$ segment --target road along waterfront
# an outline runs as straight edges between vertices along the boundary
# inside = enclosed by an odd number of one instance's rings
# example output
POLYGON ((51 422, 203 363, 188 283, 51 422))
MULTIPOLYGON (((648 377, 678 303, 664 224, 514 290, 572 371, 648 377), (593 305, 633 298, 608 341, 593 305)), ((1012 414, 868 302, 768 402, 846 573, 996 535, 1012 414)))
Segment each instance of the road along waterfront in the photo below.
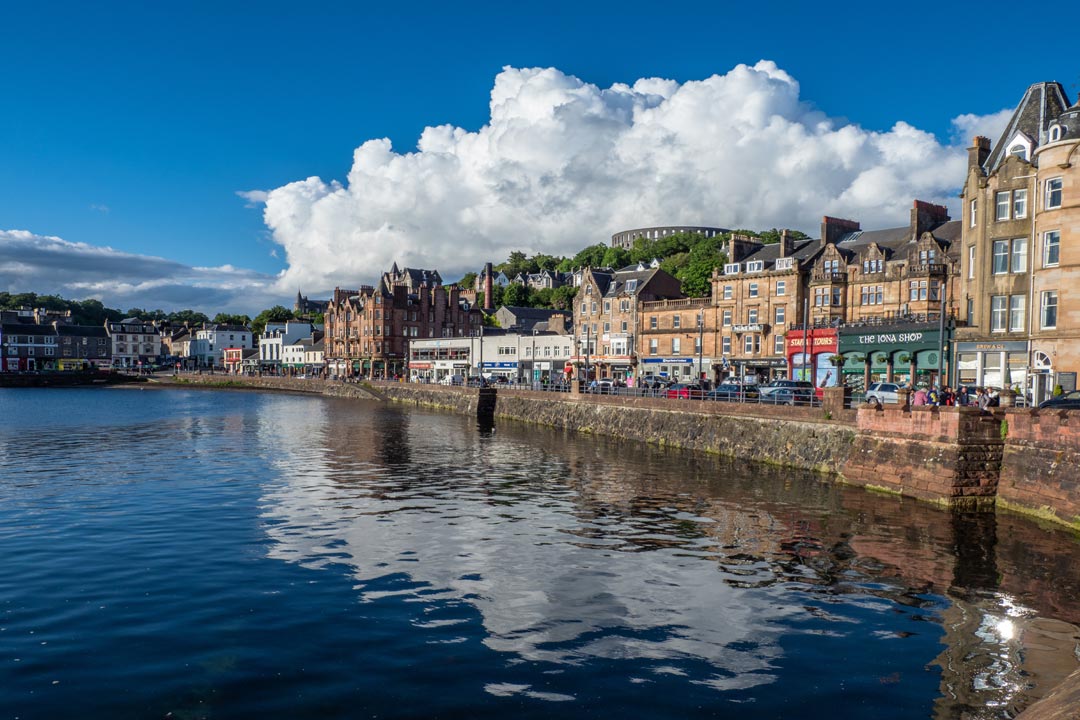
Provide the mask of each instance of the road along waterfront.
POLYGON ((1069 533, 1041 528, 1019 517, 945 512, 931 505, 822 481, 820 475, 514 423, 479 428, 473 418, 378 403, 291 394, 103 389, 0 393, 0 413, 16 420, 0 428, 0 548, 6 560, 0 587, 0 706, 13 717, 59 717, 78 706, 80 717, 311 717, 550 716, 719 717, 737 715, 822 718, 1005 717, 1044 694, 1075 668, 1080 616, 1080 545, 1069 533))

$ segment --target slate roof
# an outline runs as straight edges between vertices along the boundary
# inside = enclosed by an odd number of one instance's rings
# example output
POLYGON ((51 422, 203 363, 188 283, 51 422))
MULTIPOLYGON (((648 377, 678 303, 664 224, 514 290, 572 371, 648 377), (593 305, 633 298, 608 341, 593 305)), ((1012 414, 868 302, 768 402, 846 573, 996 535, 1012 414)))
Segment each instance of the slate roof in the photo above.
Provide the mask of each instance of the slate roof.
POLYGON ((103 326, 60 325, 57 332, 60 336, 83 337, 90 337, 107 338, 108 334, 106 330, 103 326))
POLYGON ((1009 144, 1018 132, 1023 132, 1033 144, 1033 149, 1048 141, 1048 127, 1068 109, 1069 105, 1063 88, 1059 82, 1039 82, 1029 87, 1012 115, 1008 124, 983 165, 984 170, 989 174, 995 172, 1008 155, 1009 144))
MULTIPOLYGON (((780 243, 770 243, 744 258, 742 262, 743 266, 747 261, 763 261, 765 271, 772 270, 780 256, 781 247, 780 243)), ((815 256, 823 248, 818 240, 795 241, 792 252, 787 256, 795 258, 797 262, 801 263, 815 256)))
POLYGON ((635 295, 639 294, 646 285, 658 272, 658 268, 651 268, 644 270, 638 270, 636 264, 617 271, 612 275, 607 289, 603 294, 608 297, 613 297, 626 292, 635 295), (632 280, 638 281, 633 291, 627 291, 627 283, 632 280))

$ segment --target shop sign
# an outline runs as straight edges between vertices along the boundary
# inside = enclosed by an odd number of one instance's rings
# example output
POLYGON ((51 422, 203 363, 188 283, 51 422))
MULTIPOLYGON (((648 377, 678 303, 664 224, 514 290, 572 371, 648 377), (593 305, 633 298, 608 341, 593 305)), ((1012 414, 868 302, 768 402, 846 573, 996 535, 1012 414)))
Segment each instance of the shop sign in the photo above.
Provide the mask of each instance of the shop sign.
POLYGON ((691 364, 696 361, 692 358, 683 358, 669 357, 665 358, 661 357, 650 357, 643 360, 643 364, 691 364))
MULTIPOLYGON (((815 335, 811 334, 808 338, 810 342, 812 350, 816 353, 837 349, 837 337, 833 332, 828 335, 815 335)), ((803 346, 803 334, 798 331, 789 331, 786 337, 788 351, 797 350, 801 350, 803 346)))
POLYGON ((410 361, 408 365, 409 368, 414 369, 424 369, 422 370, 432 369, 433 365, 431 362, 410 361))
POLYGON ((957 352, 1026 352, 1028 344, 1024 341, 1005 341, 995 342, 989 341, 987 342, 965 342, 957 343, 957 352))
POLYGON ((507 362, 483 362, 483 368, 488 369, 515 369, 519 366, 517 362, 507 362))
POLYGON ((756 332, 762 332, 762 324, 736 324, 733 328, 735 333, 756 332))

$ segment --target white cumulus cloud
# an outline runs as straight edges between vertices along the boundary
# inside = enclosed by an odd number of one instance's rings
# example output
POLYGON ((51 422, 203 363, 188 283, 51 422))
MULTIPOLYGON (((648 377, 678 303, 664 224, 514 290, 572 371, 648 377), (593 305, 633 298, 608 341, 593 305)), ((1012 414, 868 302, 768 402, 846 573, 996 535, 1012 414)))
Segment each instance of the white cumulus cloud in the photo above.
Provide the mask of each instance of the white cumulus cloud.
MULTIPOLYGON (((797 81, 773 62, 762 61, 698 81, 681 83, 652 77, 603 89, 553 68, 504 68, 495 79, 490 98, 490 121, 476 132, 448 125, 426 127, 413 152, 396 152, 387 139, 368 139, 354 151, 352 169, 342 181, 311 177, 244 198, 265 200, 264 220, 288 259, 280 287, 319 291, 371 281, 392 263, 439 269, 448 280, 489 260, 501 261, 513 250, 571 255, 589 243, 605 242, 617 230, 660 224, 694 224, 749 228, 792 227, 814 233, 823 213, 857 219, 867 228, 905 223, 913 198, 954 206, 964 171, 963 143, 950 144, 899 119, 887 132, 876 132, 827 117, 801 98, 797 81)), ((988 125, 975 115, 955 119, 956 134, 988 125)))

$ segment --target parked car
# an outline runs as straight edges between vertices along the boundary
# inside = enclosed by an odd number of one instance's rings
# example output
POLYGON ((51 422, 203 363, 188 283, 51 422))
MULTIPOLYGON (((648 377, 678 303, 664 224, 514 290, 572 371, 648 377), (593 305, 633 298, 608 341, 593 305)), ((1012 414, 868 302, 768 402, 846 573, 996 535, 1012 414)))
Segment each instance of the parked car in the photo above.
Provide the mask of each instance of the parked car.
POLYGON ((1049 399, 1039 405, 1039 409, 1063 410, 1068 409, 1080 409, 1080 391, 1072 391, 1049 399))
POLYGON ((703 388, 699 385, 695 383, 676 383, 667 388, 665 396, 670 399, 699 399, 703 398, 705 394, 703 388))
POLYGON ((586 392, 598 394, 610 394, 613 392, 615 385, 613 381, 609 379, 601 379, 590 382, 586 388, 586 392))
POLYGON ((878 405, 888 403, 895 403, 899 402, 899 398, 898 393, 901 387, 898 383, 877 382, 870 385, 866 392, 865 399, 867 403, 878 405))
POLYGON ((449 374, 439 380, 439 385, 461 385, 465 383, 465 378, 459 374, 449 374))
POLYGON ((802 380, 795 380, 780 379, 772 381, 765 385, 759 387, 762 398, 769 396, 782 389, 798 388, 812 391, 815 388, 811 382, 802 380))
POLYGON ((763 392, 760 399, 762 403, 793 406, 798 405, 808 406, 813 404, 817 397, 814 387, 786 387, 772 388, 772 391, 767 393, 763 392))
POLYGON ((667 378, 651 374, 646 374, 641 377, 637 383, 638 387, 649 389, 661 389, 666 387, 672 382, 667 378))
POLYGON ((756 387, 749 385, 743 385, 732 383, 724 383, 719 386, 705 395, 705 399, 716 401, 744 401, 749 400, 754 401, 759 399, 760 393, 756 387))

